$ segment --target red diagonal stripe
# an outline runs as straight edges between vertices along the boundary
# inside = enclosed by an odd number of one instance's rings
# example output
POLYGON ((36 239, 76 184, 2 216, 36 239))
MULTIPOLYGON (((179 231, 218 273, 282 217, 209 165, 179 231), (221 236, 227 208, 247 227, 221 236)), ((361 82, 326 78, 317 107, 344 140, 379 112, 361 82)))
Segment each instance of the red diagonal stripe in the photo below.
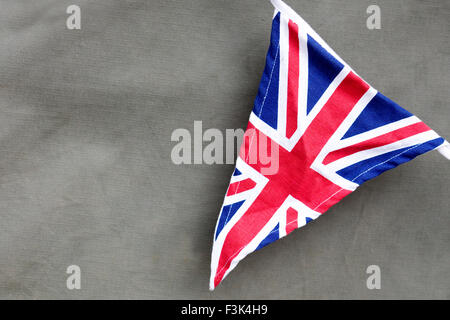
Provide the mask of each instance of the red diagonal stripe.
POLYGON ((290 20, 288 25, 289 27, 289 51, 288 72, 287 95, 287 103, 286 134, 289 139, 293 135, 297 128, 298 102, 299 76, 299 44, 298 25, 290 20))
POLYGON ((228 189, 227 196, 231 196, 254 188, 256 184, 253 180, 249 179, 246 179, 241 181, 230 184, 229 188, 228 189))
POLYGON ((325 165, 342 158, 358 152, 378 147, 392 143, 409 137, 423 132, 431 130, 424 122, 419 122, 396 130, 371 139, 366 141, 361 142, 332 152, 327 155, 323 162, 325 165))
POLYGON ((297 217, 298 219, 298 213, 295 209, 291 208, 289 208, 286 213, 286 234, 288 234, 297 228, 298 226, 297 217))
POLYGON ((340 84, 323 107, 318 114, 313 120, 299 142, 295 147, 293 153, 303 153, 307 152, 306 156, 308 160, 307 162, 308 166, 312 164, 315 159, 330 138, 348 115, 355 105, 369 89, 369 85, 365 82, 353 72, 351 71, 340 84))

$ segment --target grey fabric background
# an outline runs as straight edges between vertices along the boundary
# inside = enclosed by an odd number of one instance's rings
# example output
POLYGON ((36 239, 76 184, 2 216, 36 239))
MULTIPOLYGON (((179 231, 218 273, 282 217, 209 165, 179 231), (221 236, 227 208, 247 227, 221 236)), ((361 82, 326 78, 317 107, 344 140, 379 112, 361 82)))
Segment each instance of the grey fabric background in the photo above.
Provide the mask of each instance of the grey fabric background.
MULTIPOLYGON (((273 299, 376 298, 450 298, 449 162, 434 151, 370 181, 313 223, 245 259, 213 293, 208 291, 210 252, 215 224, 233 165, 174 165, 169 156, 175 143, 170 141, 172 130, 182 127, 193 131, 194 120, 203 120, 203 128, 245 128, 264 65, 273 9, 268 1, 260 1, 79 0, 0 0, 0 299, 182 298, 228 299, 265 298, 273 299), (66 289, 66 268, 73 263, 82 267, 81 291, 66 289), (71 3, 81 6, 82 30, 66 29, 66 9, 71 3), (366 289, 366 267, 373 264, 381 267, 381 290, 366 289)), ((319 0, 288 0, 290 4, 367 82, 412 112, 445 137, 450 138, 449 76, 450 68, 450 4, 448 0, 319 0), (377 3, 382 10, 382 30, 366 29, 366 8, 377 3)))

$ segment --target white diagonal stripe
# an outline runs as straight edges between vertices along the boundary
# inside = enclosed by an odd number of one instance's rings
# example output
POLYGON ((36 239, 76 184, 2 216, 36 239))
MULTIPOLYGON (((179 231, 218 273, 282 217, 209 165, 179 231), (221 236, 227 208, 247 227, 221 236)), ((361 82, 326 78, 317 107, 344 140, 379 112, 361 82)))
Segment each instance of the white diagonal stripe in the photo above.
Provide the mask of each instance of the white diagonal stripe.
POLYGON ((393 143, 378 147, 366 150, 361 151, 340 159, 325 166, 327 169, 335 172, 352 165, 358 162, 390 152, 423 143, 440 137, 434 131, 430 130, 425 132, 397 141, 393 143))

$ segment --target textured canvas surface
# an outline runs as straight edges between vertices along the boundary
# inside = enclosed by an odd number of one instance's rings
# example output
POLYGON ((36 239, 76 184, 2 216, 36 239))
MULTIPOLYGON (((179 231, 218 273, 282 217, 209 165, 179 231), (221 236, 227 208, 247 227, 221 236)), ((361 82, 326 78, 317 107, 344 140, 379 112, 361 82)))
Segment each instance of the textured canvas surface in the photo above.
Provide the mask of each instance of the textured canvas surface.
MULTIPOLYGON (((369 182, 333 208, 319 220, 250 256, 212 293, 208 291, 209 263, 214 228, 233 165, 174 165, 171 159, 171 133, 179 127, 193 131, 194 121, 203 120, 203 128, 242 128, 246 125, 264 65, 273 9, 269 1, 178 1, 50 1, 0 0, 0 151, 0 298, 54 299, 137 298, 293 299, 322 298, 450 298, 449 172, 449 162, 436 152, 431 152, 369 182), (79 264, 82 273, 81 290, 67 290, 66 285, 66 267, 79 264), (81 6, 81 30, 68 30, 66 9, 71 3, 81 6), (366 267, 377 264, 381 270, 381 290, 367 290, 366 267)), ((368 1, 346 0, 303 1, 289 0, 289 4, 368 82, 420 118, 443 136, 449 138, 450 4, 444 0, 376 1, 381 8, 382 28, 370 31, 366 26, 368 1)))

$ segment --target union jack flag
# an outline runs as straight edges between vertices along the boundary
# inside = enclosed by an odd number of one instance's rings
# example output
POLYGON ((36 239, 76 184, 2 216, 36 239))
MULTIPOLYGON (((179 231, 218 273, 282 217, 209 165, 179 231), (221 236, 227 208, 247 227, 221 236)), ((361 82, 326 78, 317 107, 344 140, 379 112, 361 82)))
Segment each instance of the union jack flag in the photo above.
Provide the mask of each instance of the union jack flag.
POLYGON ((358 76, 297 13, 280 0, 270 0, 276 9, 272 23, 271 38, 264 71, 239 157, 227 191, 215 231, 211 263, 210 290, 214 289, 245 256, 305 225, 318 217, 364 182, 376 177, 382 173, 433 149, 437 149, 450 160, 450 148, 448 143, 419 119, 377 91, 358 76), (267 166, 258 155, 251 161, 264 139, 276 147, 277 172, 263 173, 267 166))

